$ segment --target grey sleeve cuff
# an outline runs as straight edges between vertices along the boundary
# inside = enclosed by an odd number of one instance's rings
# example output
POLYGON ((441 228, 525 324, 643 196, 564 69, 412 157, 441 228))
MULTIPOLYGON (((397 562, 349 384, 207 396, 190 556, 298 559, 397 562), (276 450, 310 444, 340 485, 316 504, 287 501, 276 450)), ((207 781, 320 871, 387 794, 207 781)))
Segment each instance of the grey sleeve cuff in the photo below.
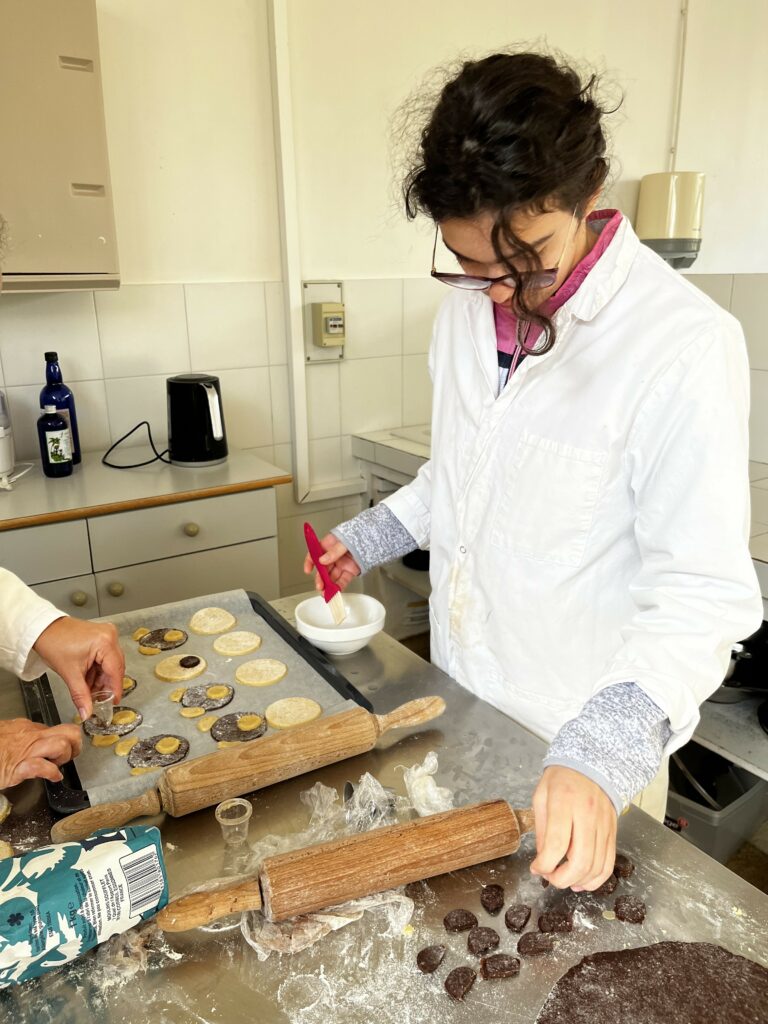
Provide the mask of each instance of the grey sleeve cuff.
POLYGON ((559 765, 575 769, 600 785, 612 801, 618 814, 651 781, 659 770, 664 749, 671 735, 669 721, 665 714, 635 682, 624 682, 607 687, 588 700, 579 715, 565 724, 556 735, 544 760, 544 767, 559 765))
POLYGON ((362 511, 354 518, 340 524, 331 531, 348 549, 363 573, 377 566, 394 560, 416 549, 419 544, 386 504, 380 503, 362 511))

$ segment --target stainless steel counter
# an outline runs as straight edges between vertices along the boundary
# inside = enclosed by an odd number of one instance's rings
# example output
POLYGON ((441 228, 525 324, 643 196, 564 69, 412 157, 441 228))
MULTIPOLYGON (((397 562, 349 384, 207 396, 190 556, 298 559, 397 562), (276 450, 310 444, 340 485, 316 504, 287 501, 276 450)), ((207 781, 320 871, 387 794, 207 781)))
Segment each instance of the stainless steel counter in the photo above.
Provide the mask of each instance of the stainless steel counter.
MULTIPOLYGON (((327 937, 305 952, 259 961, 237 929, 166 936, 167 945, 149 954, 150 967, 123 983, 120 967, 92 955, 40 980, 0 994, 0 1021, 18 1024, 151 1021, 155 1024, 236 1024, 240 1021, 301 1024, 437 1024, 442 1021, 532 1022, 555 980, 586 953, 670 939, 712 941, 768 965, 768 897, 634 808, 620 821, 619 846, 638 865, 634 875, 617 890, 643 896, 649 909, 645 925, 638 927, 604 919, 602 912, 614 902, 543 889, 527 872, 534 848, 528 836, 518 855, 434 880, 418 903, 410 928, 395 937, 385 936, 385 919, 379 911, 327 937), (560 939, 555 955, 524 962, 518 979, 476 983, 464 1005, 452 1004, 441 987, 449 967, 472 962, 462 935, 446 935, 441 923, 446 910, 465 905, 502 934, 501 950, 512 952, 515 944, 500 918, 489 918, 478 904, 480 885, 491 880, 504 884, 508 901, 529 902, 536 912, 566 897, 576 908, 575 932, 560 939), (416 951, 438 941, 450 947, 445 963, 435 975, 424 977, 415 968, 416 951)), ((502 796, 518 806, 526 806, 539 773, 543 743, 451 682, 447 677, 383 634, 365 650, 340 661, 341 668, 382 713, 415 696, 440 692, 448 702, 445 716, 421 730, 386 735, 373 752, 255 794, 251 841, 268 834, 305 829, 309 815, 298 795, 318 780, 338 789, 368 770, 384 783, 404 793, 401 766, 421 762, 430 749, 440 758, 439 783, 454 789, 457 805, 502 796)), ((226 874, 229 867, 211 809, 180 819, 160 818, 172 891, 177 893, 192 883, 226 874)), ((29 784, 8 795, 31 812, 39 805, 40 787, 29 784)), ((0 714, 14 713, 7 685, 3 690, 0 714)), ((275 603, 289 617, 296 598, 275 603)))

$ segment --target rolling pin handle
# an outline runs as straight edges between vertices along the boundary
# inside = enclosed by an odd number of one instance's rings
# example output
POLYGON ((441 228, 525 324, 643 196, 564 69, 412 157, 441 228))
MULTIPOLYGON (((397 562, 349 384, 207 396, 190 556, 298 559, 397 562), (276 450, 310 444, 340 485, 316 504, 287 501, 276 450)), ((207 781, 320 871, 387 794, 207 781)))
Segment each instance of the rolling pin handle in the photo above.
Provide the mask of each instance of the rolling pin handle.
POLYGON ((174 900, 156 915, 155 921, 160 929, 167 932, 179 932, 202 926, 229 914, 261 909, 262 905, 261 892, 258 878, 253 878, 238 885, 220 890, 213 889, 191 894, 174 900))
POLYGON ((94 830, 106 828, 118 828, 143 815, 154 815, 160 813, 162 808, 158 790, 153 788, 132 799, 106 804, 96 805, 62 818, 54 824, 51 830, 51 838, 53 842, 79 841, 89 836, 94 830))
POLYGON ((445 710, 445 701, 438 695, 413 700, 404 704, 385 715, 374 715, 377 731, 379 735, 391 729, 410 727, 422 724, 440 716, 445 710))

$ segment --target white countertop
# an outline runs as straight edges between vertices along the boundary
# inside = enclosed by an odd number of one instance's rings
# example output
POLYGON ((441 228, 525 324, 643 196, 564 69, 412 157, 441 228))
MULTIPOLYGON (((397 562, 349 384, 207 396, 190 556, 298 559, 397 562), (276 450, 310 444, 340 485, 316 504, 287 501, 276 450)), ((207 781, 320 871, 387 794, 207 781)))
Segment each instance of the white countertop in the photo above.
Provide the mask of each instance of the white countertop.
POLYGON ((429 425, 419 425, 388 430, 356 434, 352 438, 352 452, 355 457, 365 462, 394 470, 407 476, 415 477, 420 467, 431 457, 431 429, 429 425))
MULTIPOLYGON (((184 468, 157 462, 141 468, 119 470, 102 465, 102 452, 84 452, 82 462, 68 478, 49 478, 44 475, 39 462, 8 491, 0 491, 0 530, 85 518, 122 511, 275 486, 292 481, 290 474, 247 451, 233 450, 225 463, 201 469, 184 468)), ((135 447, 112 455, 112 461, 139 462, 151 455, 149 448, 135 447)))
POLYGON ((752 698, 738 703, 718 704, 707 701, 701 706, 701 719, 694 734, 695 741, 743 768, 768 781, 768 737, 759 724, 756 713, 757 704, 768 697, 768 692, 765 697, 752 698))

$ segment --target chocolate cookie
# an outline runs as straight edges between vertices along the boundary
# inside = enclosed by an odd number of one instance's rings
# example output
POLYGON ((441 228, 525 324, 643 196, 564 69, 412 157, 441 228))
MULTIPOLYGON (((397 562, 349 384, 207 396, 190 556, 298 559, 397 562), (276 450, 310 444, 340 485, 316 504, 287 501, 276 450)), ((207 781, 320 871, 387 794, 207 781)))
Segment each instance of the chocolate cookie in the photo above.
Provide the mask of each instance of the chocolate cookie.
POLYGON ((189 744, 187 740, 181 737, 170 734, 159 734, 148 738, 140 740, 133 746, 128 754, 128 763, 131 768, 154 767, 167 767, 180 761, 186 756, 189 750, 189 744), (178 740, 178 746, 173 750, 167 753, 161 753, 157 748, 158 744, 171 740, 178 740))
POLYGON ((188 635, 185 631, 170 627, 161 627, 163 628, 154 629, 140 637, 140 644, 144 647, 150 647, 162 651, 172 650, 186 643, 188 635))
POLYGON ((433 973, 440 966, 444 959, 447 947, 439 944, 423 948, 417 955, 417 966, 424 974, 433 973))
POLYGON ((132 731, 142 724, 143 716, 138 710, 121 705, 113 708, 113 721, 108 726, 93 716, 83 722, 83 729, 89 736, 97 736, 112 735, 123 736, 132 731), (126 720, 121 721, 122 717, 126 720))
POLYGON ((491 980, 503 978, 512 977, 519 973, 520 965, 520 961, 516 958, 510 955, 502 953, 498 953, 481 959, 481 976, 486 980, 491 980))
POLYGON ((613 873, 618 878, 627 878, 633 873, 635 866, 629 858, 622 854, 618 853, 616 855, 613 873))
POLYGON ((511 931, 521 933, 524 929, 531 915, 531 907, 523 904, 517 904, 509 907, 505 915, 505 923, 507 928, 511 931))
POLYGON ((497 884, 490 884, 483 887, 480 897, 480 901, 485 910, 491 915, 495 915, 499 913, 503 907, 504 903, 504 890, 502 886, 497 884))
POLYGON ((423 899, 430 892, 426 881, 421 880, 406 884, 404 891, 406 896, 415 900, 423 899))
POLYGON ((642 924, 646 914, 646 907, 643 901, 634 896, 628 895, 619 896, 615 901, 614 908, 617 919, 624 922, 638 924, 642 924))
POLYGON ((572 931, 573 925, 573 913, 565 908, 558 908, 546 912, 540 915, 538 921, 538 927, 540 932, 548 933, 553 932, 568 932, 572 931))
POLYGON ((448 975, 445 981, 444 986, 449 996, 456 1001, 462 1001, 471 988, 476 979, 476 972, 469 967, 465 966, 460 966, 452 970, 448 975))
POLYGON ((266 719, 260 712, 235 712, 219 718, 211 728, 211 737, 217 741, 246 741, 255 739, 263 735, 267 727, 266 719))
POLYGON ((457 909, 448 912, 445 917, 443 922, 447 931, 452 932, 463 932, 477 926, 478 922, 477 918, 472 912, 462 909, 457 909))
POLYGON ((500 937, 494 929, 486 927, 474 927, 469 930, 467 945, 469 952, 479 956, 499 946, 500 937))
POLYGON ((181 704, 185 707, 200 707, 207 711, 215 710, 225 706, 230 703, 234 695, 234 688, 225 684, 206 684, 188 687, 184 692, 181 698, 181 704))
POLYGON ((553 951, 554 947, 554 940, 553 935, 534 931, 523 934, 517 945, 517 951, 524 956, 533 956, 545 954, 553 951))
POLYGON ((618 879, 615 874, 611 874, 598 888, 592 891, 592 895, 598 897, 609 895, 614 892, 618 885, 618 879))

